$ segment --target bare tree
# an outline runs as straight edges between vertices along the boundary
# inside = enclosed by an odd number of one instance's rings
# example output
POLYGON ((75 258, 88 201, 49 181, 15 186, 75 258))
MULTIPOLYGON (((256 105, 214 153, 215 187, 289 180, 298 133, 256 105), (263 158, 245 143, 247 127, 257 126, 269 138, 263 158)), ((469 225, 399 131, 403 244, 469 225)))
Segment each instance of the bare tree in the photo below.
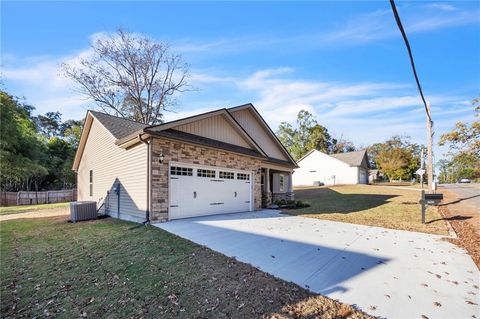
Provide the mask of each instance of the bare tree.
POLYGON ((63 63, 63 71, 66 76, 78 84, 79 90, 87 97, 93 99, 100 108, 106 112, 147 124, 156 124, 162 122, 163 111, 175 105, 175 94, 188 90, 189 86, 187 82, 189 68, 180 55, 171 52, 168 44, 155 42, 146 37, 126 32, 120 28, 116 33, 105 38, 98 39, 90 44, 94 54, 86 58, 81 59, 78 63, 63 63))

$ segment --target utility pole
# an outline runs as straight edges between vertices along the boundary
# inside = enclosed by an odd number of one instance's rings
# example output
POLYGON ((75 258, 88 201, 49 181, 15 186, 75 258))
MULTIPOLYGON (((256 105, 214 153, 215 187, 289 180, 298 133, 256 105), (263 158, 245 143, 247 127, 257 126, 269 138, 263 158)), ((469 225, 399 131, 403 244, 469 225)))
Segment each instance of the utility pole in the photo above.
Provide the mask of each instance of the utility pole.
POLYGON ((433 131, 432 127, 433 125, 433 121, 431 120, 430 107, 430 103, 428 100, 427 105, 427 167, 426 167, 428 182, 428 187, 427 192, 429 193, 433 192, 433 187, 432 189, 433 181, 433 149, 432 151, 433 145, 433 131))
MULTIPOLYGON (((420 167, 423 171, 424 167, 424 149, 422 146, 421 151, 421 155, 420 159, 421 163, 420 162, 420 167)), ((420 177, 421 190, 422 188, 423 190, 424 185, 423 184, 423 175, 425 174, 421 174, 420 177)))

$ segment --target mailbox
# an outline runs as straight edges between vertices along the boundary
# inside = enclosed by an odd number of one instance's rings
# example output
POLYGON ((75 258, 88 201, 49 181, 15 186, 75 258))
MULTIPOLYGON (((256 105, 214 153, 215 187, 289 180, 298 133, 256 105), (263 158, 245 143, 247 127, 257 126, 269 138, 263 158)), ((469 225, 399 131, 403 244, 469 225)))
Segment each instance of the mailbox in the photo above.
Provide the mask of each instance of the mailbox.
POLYGON ((434 193, 436 194, 425 194, 422 202, 428 205, 436 205, 440 203, 443 199, 443 194, 439 193, 434 193))
POLYGON ((421 206, 421 214, 422 224, 425 224, 425 217, 426 213, 427 205, 438 205, 443 199, 443 194, 439 193, 430 194, 426 194, 424 190, 422 190, 421 198, 420 202, 421 206))

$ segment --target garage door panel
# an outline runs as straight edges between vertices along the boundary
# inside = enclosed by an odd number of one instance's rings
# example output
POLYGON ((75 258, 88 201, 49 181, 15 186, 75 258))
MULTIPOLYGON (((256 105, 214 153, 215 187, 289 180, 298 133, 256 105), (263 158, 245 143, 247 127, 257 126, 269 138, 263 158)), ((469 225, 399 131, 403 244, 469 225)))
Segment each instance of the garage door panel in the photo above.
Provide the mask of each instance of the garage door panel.
POLYGON ((252 188, 250 172, 240 171, 215 167, 201 166, 188 166, 188 164, 176 163, 172 163, 170 171, 169 202, 169 218, 174 219, 215 214, 230 213, 248 211, 252 209, 251 200, 252 188))

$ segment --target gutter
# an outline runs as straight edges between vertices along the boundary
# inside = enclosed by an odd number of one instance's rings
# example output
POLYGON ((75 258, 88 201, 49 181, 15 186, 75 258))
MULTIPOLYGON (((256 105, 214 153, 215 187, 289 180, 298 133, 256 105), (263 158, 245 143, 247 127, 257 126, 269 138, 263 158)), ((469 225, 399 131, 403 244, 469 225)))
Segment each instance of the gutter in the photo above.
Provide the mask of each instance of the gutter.
POLYGON ((138 139, 143 143, 147 145, 147 154, 148 152, 147 159, 147 207, 145 213, 145 218, 146 220, 142 223, 145 225, 150 224, 150 203, 151 181, 151 144, 152 140, 151 136, 148 140, 143 140, 141 134, 138 134, 138 139))

